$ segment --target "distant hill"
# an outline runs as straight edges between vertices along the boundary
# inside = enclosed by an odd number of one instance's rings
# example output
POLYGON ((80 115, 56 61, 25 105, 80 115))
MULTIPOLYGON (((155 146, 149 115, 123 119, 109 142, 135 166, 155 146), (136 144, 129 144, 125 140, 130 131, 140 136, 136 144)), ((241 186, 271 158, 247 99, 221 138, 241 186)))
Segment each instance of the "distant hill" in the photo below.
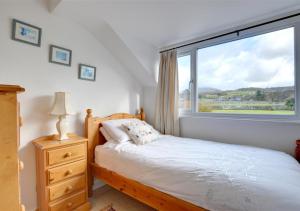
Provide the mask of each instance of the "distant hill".
POLYGON ((256 101, 279 102, 286 102, 289 100, 294 100, 294 93, 295 88, 291 86, 286 86, 288 87, 282 87, 260 88, 254 87, 235 89, 237 90, 227 90, 223 91, 218 89, 212 88, 202 88, 198 89, 198 97, 204 99, 216 100, 229 101, 256 101))
POLYGON ((241 88, 233 91, 255 91, 260 90, 266 92, 279 92, 294 91, 294 86, 289 86, 285 87, 279 87, 263 88, 252 87, 246 88, 241 88))
MULTIPOLYGON (((287 86, 285 87, 281 87, 259 88, 256 87, 242 88, 234 90, 220 90, 215 88, 207 87, 198 88, 198 99, 200 99, 201 106, 208 112, 214 110, 222 110, 226 109, 237 110, 268 110, 273 111, 279 110, 294 111, 295 105, 295 87, 291 86, 287 86)), ((187 89, 180 92, 180 96, 181 100, 189 102, 190 100, 190 91, 187 89)))
POLYGON ((272 92, 294 92, 294 89, 296 89, 292 86, 288 86, 284 87, 280 87, 262 88, 254 87, 235 89, 237 90, 224 90, 224 91, 219 89, 208 87, 204 87, 198 88, 198 93, 201 94, 214 94, 232 92, 238 92, 236 91, 245 92, 255 92, 259 90, 265 92, 265 93, 272 92))
POLYGON ((202 88, 198 88, 198 93, 202 94, 209 93, 218 93, 223 91, 215 88, 205 87, 200 87, 202 88))

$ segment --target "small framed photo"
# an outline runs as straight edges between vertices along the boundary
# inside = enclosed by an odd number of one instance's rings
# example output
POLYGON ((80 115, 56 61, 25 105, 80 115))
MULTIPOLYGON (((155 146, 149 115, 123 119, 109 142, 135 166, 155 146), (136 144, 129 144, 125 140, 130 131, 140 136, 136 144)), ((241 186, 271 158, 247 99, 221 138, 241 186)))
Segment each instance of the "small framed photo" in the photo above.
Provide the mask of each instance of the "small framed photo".
POLYGON ((12 28, 12 39, 17 41, 33 45, 39 47, 41 46, 41 41, 42 29, 38 27, 32 25, 15 19, 13 19, 12 28))
POLYGON ((84 80, 95 81, 96 79, 96 67, 91 66, 82 64, 80 64, 79 67, 79 74, 78 78, 84 80))
POLYGON ((49 60, 49 62, 63 65, 70 66, 71 66, 72 52, 71 50, 57 46, 53 45, 50 45, 49 60))

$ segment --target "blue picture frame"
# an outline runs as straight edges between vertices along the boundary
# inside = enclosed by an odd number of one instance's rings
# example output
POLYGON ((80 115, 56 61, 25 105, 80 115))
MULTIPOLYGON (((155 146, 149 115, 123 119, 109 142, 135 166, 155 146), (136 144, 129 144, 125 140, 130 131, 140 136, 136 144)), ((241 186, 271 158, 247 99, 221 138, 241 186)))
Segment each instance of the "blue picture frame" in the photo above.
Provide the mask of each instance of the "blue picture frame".
POLYGON ((16 19, 13 19, 12 22, 12 40, 18 41, 21 42, 35 46, 40 47, 41 45, 41 43, 42 29, 36 26, 20 21, 16 19))
POLYGON ((68 66, 71 66, 72 60, 72 50, 61 47, 54 45, 50 45, 49 58, 49 62, 52 63, 68 66))
POLYGON ((96 67, 91 66, 83 64, 79 64, 79 71, 78 78, 82 80, 95 81, 96 79, 96 67))

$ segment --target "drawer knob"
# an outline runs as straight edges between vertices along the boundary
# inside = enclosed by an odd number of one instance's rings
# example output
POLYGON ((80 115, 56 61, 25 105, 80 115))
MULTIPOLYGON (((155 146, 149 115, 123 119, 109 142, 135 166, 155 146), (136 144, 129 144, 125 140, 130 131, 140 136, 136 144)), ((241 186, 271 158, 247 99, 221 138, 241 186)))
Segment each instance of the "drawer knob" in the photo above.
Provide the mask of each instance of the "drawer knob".
POLYGON ((67 205, 67 207, 72 207, 73 205, 72 201, 71 203, 70 201, 67 205))
POLYGON ((66 171, 66 175, 71 175, 73 172, 71 169, 66 171))
POLYGON ((73 155, 71 154, 73 153, 69 152, 65 154, 65 158, 71 157, 73 155))
POLYGON ((71 185, 69 186, 67 186, 66 191, 67 192, 71 191, 73 188, 71 185))

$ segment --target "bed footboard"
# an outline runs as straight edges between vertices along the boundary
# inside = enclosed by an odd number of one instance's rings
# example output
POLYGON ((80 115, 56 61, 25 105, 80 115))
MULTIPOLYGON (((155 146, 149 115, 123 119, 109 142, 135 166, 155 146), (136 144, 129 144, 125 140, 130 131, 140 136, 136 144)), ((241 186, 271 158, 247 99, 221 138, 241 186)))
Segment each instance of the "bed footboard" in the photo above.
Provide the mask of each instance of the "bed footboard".
POLYGON ((92 166, 93 173, 96 178, 100 179, 105 182, 110 186, 138 200, 145 204, 146 204, 160 211, 206 211, 206 209, 197 206, 193 204, 177 198, 170 195, 162 192, 133 180, 125 177, 107 169, 101 167, 94 163, 92 166))
POLYGON ((296 146, 295 153, 295 157, 299 163, 300 161, 300 140, 296 140, 296 146))

